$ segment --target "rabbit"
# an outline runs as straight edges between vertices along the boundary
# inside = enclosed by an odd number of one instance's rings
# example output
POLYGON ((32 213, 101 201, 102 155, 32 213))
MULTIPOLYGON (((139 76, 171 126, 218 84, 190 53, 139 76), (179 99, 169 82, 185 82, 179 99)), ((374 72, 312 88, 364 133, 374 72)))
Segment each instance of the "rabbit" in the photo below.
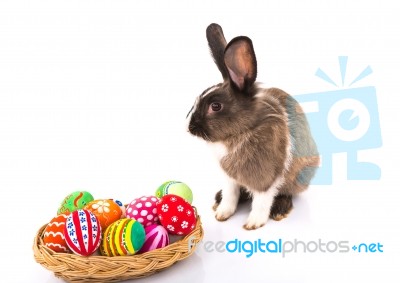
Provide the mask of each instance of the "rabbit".
POLYGON ((293 206, 292 198, 307 189, 319 166, 320 159, 316 144, 312 136, 307 119, 299 103, 290 95, 278 88, 264 88, 256 81, 257 73, 257 63, 251 39, 245 36, 236 37, 227 44, 221 27, 214 23, 207 27, 206 34, 211 54, 223 78, 223 82, 207 88, 196 100, 187 117, 187 130, 192 135, 203 139, 214 149, 221 168, 225 176, 226 184, 216 195, 214 208, 217 221, 225 221, 234 214, 240 201, 252 200, 251 211, 243 228, 251 230, 264 226, 269 218, 279 221, 287 217, 293 206))

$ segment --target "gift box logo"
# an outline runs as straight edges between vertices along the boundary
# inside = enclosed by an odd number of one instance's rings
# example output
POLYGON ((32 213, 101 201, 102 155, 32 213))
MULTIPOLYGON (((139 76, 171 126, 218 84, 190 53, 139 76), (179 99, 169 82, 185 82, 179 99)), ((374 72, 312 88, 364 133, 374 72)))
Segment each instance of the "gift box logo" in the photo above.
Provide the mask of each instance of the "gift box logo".
MULTIPOLYGON (((353 85, 372 73, 372 67, 368 66, 345 88, 332 91, 296 95, 295 98, 304 108, 309 122, 312 133, 317 144, 321 159, 321 166, 312 182, 313 184, 324 185, 328 185, 332 184, 332 154, 346 152, 347 154, 347 180, 379 180, 381 175, 380 167, 376 164, 368 162, 359 162, 357 155, 360 150, 368 150, 378 148, 382 146, 382 142, 376 93, 376 89, 372 86, 352 88, 353 85)), ((345 80, 348 56, 339 56, 339 63, 342 82, 342 87, 345 87, 345 80)), ((323 70, 317 69, 316 76, 331 84, 339 87, 323 70)))

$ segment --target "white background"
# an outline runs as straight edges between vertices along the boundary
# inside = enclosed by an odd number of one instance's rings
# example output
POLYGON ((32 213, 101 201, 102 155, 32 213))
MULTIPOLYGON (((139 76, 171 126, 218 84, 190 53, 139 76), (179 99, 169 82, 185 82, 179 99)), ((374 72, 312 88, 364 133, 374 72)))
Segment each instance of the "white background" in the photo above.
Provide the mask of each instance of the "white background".
POLYGON ((398 267, 400 247, 399 213, 398 146, 398 74, 399 70, 398 11, 393 1, 333 1, 324 4, 320 1, 204 1, 195 3, 171 1, 1 1, 0 6, 0 121, 1 255, 6 262, 2 264, 1 282, 62 282, 33 260, 32 243, 37 230, 54 216, 61 200, 70 192, 81 189, 90 191, 96 198, 117 198, 127 203, 139 196, 152 194, 162 182, 172 179, 185 181, 194 191, 194 203, 202 217, 206 240, 217 241, 264 239, 346 241, 353 243, 380 242, 385 246, 382 254, 322 254, 290 254, 285 258, 275 254, 256 254, 247 259, 244 254, 208 253, 200 246, 193 256, 161 273, 135 282, 300 282, 371 282, 380 280, 384 276, 394 282, 399 281, 398 267), (219 189, 219 168, 205 144, 184 132, 185 117, 195 98, 205 88, 220 81, 221 76, 210 58, 204 30, 213 21, 222 26, 228 40, 238 35, 246 35, 252 38, 258 60, 259 80, 269 86, 279 87, 293 94, 324 91, 337 89, 314 76, 316 69, 321 66, 336 82, 340 80, 337 56, 349 55, 348 79, 352 79, 369 64, 375 72, 356 86, 376 86, 383 140, 382 148, 360 154, 362 158, 380 164, 382 176, 380 181, 346 181, 346 154, 340 154, 334 157, 334 184, 330 186, 313 186, 295 201, 295 208, 288 219, 280 222, 271 221, 261 229, 251 232, 242 230, 249 208, 245 206, 229 221, 220 224, 215 220, 211 208, 215 192, 219 189))

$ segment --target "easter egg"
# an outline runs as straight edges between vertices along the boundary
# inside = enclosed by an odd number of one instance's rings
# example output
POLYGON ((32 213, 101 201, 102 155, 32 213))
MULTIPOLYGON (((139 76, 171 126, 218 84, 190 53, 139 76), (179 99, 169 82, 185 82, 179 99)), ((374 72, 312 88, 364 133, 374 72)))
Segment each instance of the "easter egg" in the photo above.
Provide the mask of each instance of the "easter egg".
POLYGON ((145 240, 143 245, 141 249, 140 248, 140 253, 142 253, 146 252, 165 247, 169 244, 169 238, 168 233, 164 227, 160 225, 154 224, 151 225, 146 227, 145 228, 145 240))
POLYGON ((196 221, 196 217, 195 212, 192 206, 184 199, 176 195, 170 195, 172 194, 163 196, 157 204, 157 209, 160 221, 162 225, 170 234, 177 235, 186 235, 190 233, 195 227, 196 221))
POLYGON ((176 181, 168 181, 164 183, 156 190, 156 191, 155 195, 159 198, 160 198, 166 195, 171 194, 177 195, 183 198, 188 202, 191 204, 193 200, 193 195, 191 190, 188 185, 182 182, 176 181))
MULTIPOLYGON (((106 250, 106 246, 109 247, 110 243, 110 229, 113 225, 114 223, 107 227, 102 236, 102 238, 101 243, 99 248, 101 255, 107 256, 111 256, 110 252, 109 254, 109 249, 106 250)), ((118 221, 120 221, 119 219, 118 221)))
POLYGON ((138 252, 143 245, 145 238, 145 231, 143 226, 137 221, 134 219, 123 218, 109 225, 104 233, 100 249, 101 254, 107 256, 117 256, 132 255, 138 252))
POLYGON ((65 225, 64 233, 67 245, 75 254, 84 256, 88 256, 92 254, 96 251, 100 244, 101 234, 101 227, 99 221, 95 215, 91 212, 87 210, 80 209, 71 213, 67 218, 65 225))
POLYGON ((43 235, 43 242, 45 246, 56 252, 68 252, 70 251, 67 245, 64 234, 65 224, 67 218, 67 214, 60 214, 52 219, 48 224, 45 229, 43 235))
POLYGON ((118 200, 114 200, 115 204, 116 202, 120 208, 122 212, 122 214, 121 218, 125 218, 126 216, 126 208, 124 204, 120 201, 118 200))
POLYGON ((122 217, 122 213, 121 209, 117 203, 112 200, 108 199, 103 199, 101 200, 95 200, 88 203, 84 208, 85 209, 91 211, 98 219, 100 223, 102 229, 104 230, 111 224, 122 217))
POLYGON ((84 191, 77 191, 65 197, 60 206, 57 212, 57 214, 70 213, 76 210, 81 209, 89 203, 89 202, 94 200, 93 196, 88 192, 84 191))
POLYGON ((134 200, 127 206, 126 213, 127 218, 135 219, 139 222, 145 227, 153 224, 157 224, 159 219, 157 213, 157 203, 159 199, 153 196, 144 196, 134 200))

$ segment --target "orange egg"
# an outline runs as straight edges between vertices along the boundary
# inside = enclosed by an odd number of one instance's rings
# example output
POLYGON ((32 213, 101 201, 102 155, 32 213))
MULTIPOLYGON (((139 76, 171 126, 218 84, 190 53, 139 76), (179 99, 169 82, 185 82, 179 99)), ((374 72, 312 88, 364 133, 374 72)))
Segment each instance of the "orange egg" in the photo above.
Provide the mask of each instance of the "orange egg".
POLYGON ((65 223, 67 218, 68 213, 66 214, 61 214, 55 217, 51 220, 47 226, 44 231, 43 237, 43 241, 46 246, 56 252, 69 252, 69 249, 66 243, 64 232, 65 223))
POLYGON ((118 204, 117 203, 110 199, 102 199, 98 200, 94 200, 88 203, 88 204, 83 208, 90 211, 94 214, 95 214, 99 221, 102 228, 104 232, 106 228, 111 224, 116 221, 120 219, 122 215, 122 211, 118 204))

